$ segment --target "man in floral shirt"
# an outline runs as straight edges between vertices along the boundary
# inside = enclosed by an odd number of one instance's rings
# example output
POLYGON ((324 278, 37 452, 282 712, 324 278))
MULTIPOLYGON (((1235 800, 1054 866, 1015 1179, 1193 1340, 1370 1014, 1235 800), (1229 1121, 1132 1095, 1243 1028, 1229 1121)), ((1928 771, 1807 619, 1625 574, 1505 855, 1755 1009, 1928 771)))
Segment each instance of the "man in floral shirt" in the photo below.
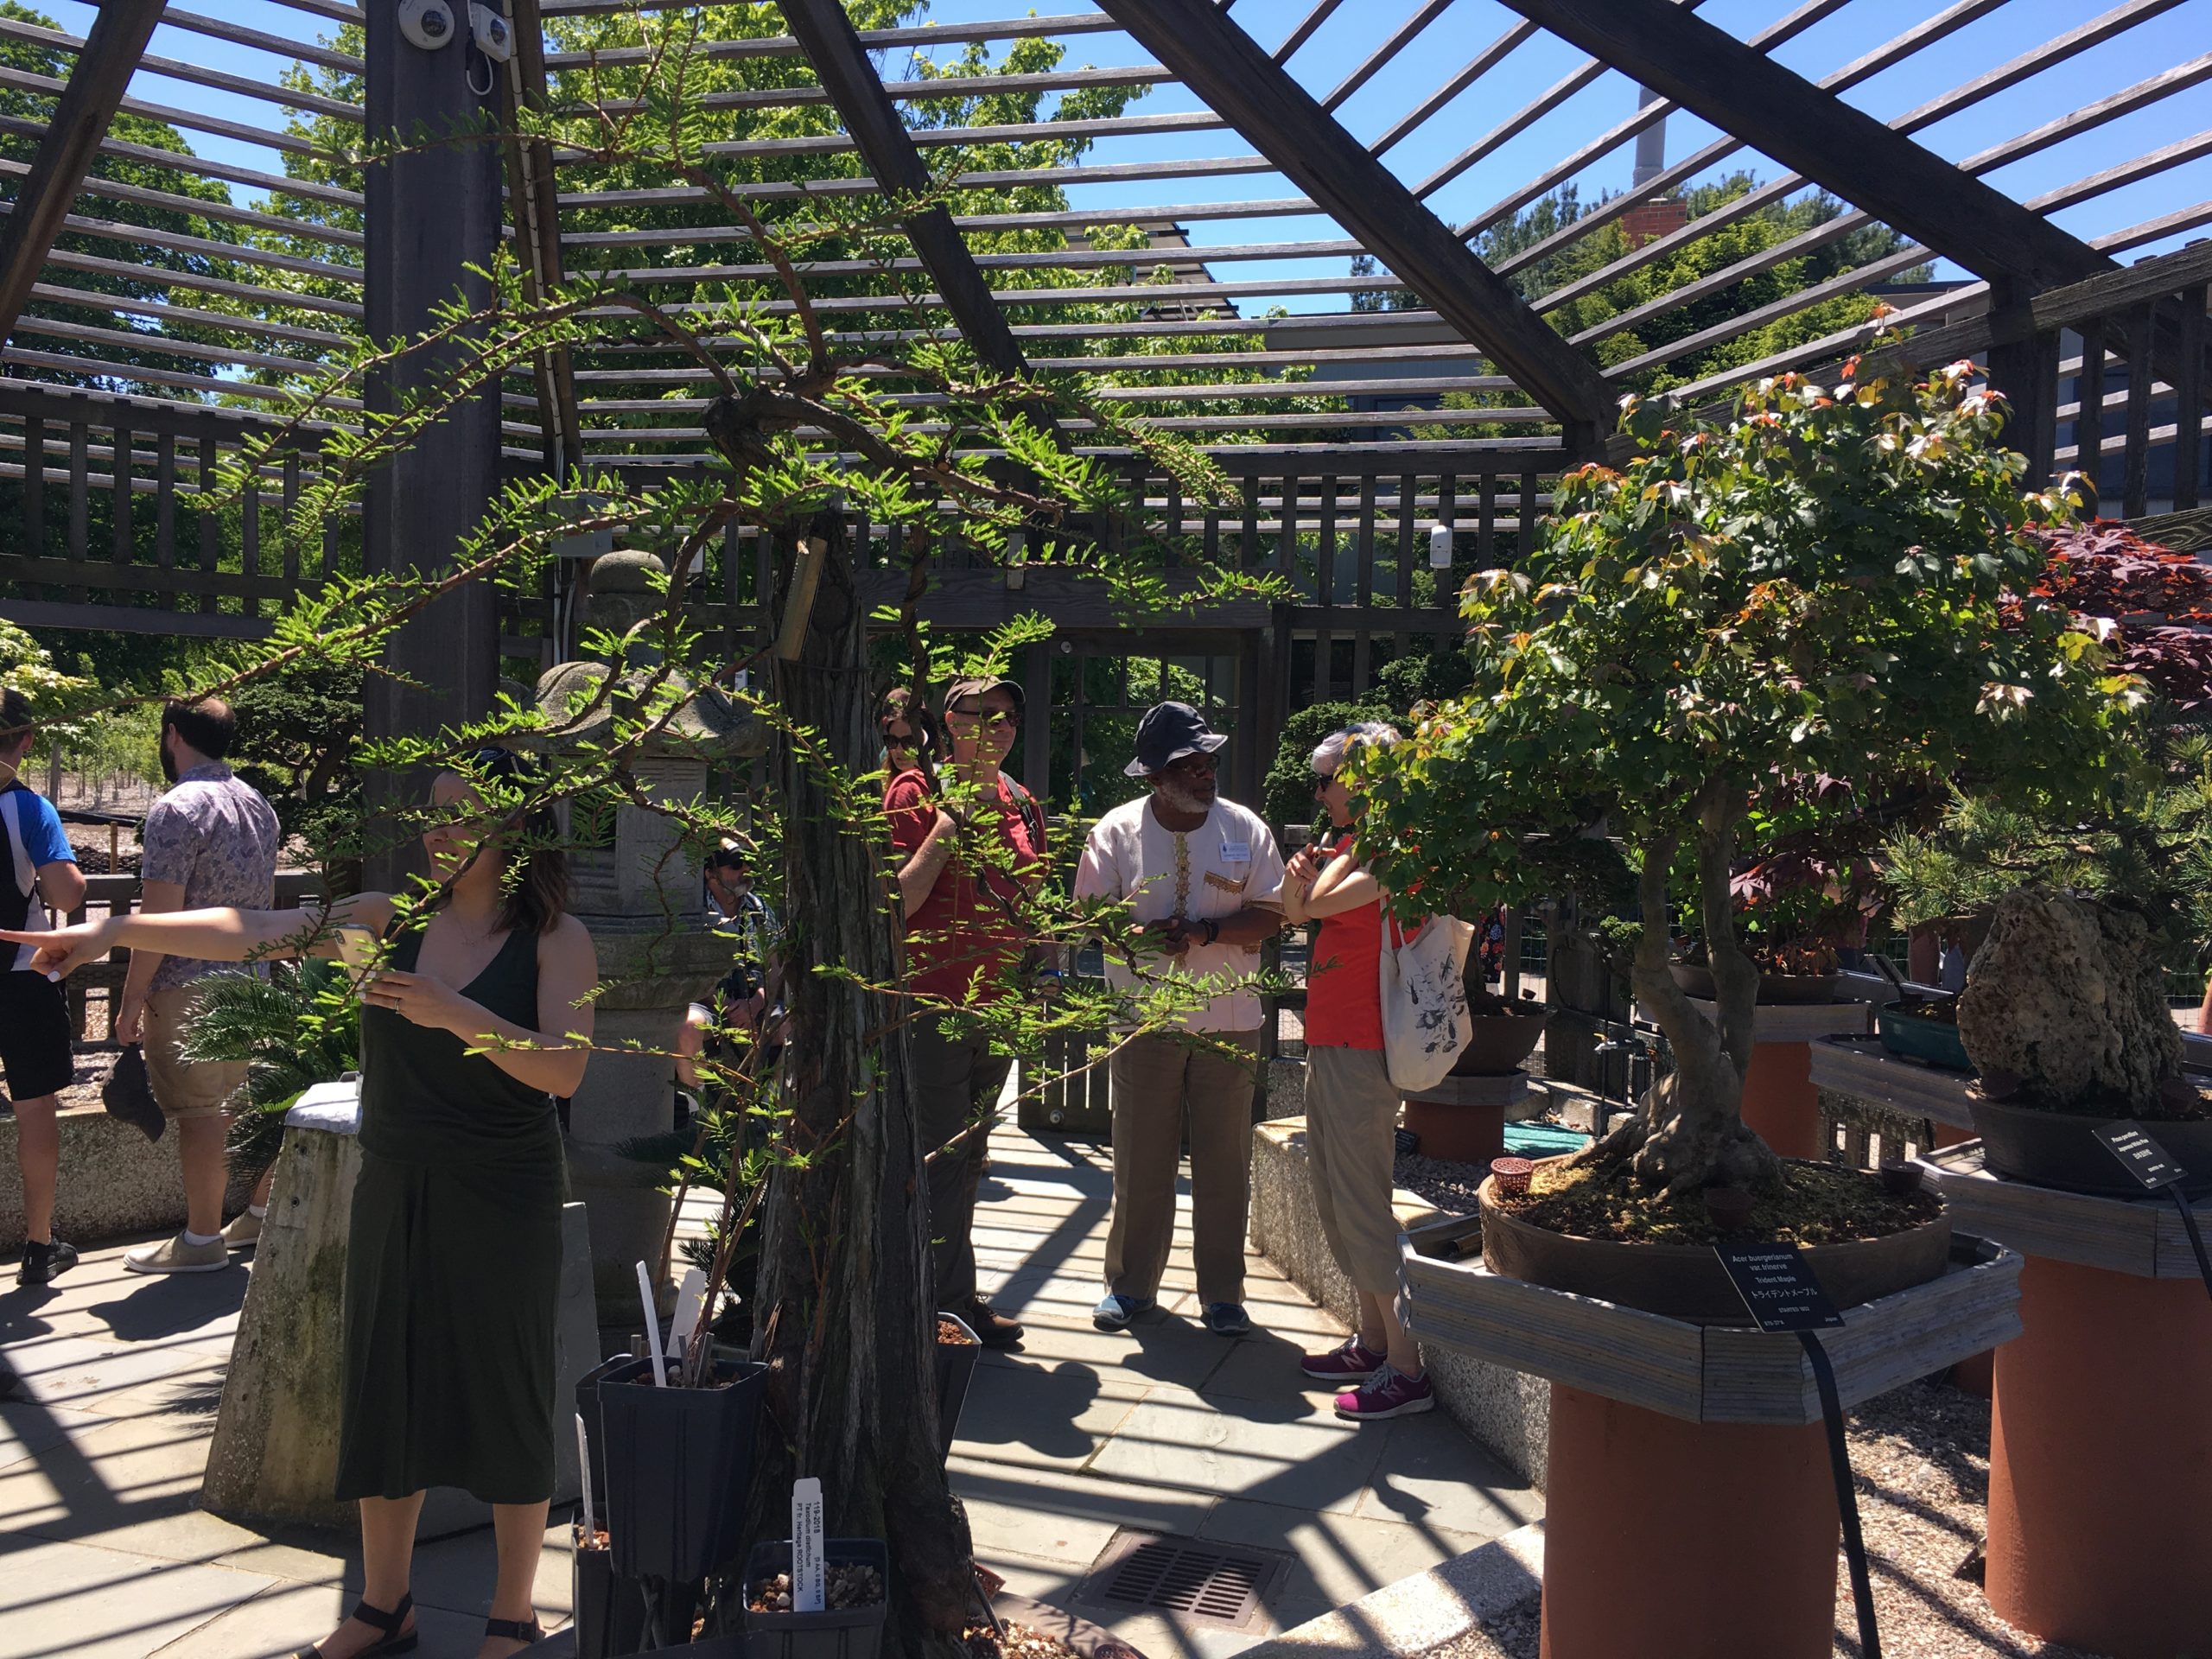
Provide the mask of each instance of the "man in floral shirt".
MULTIPOLYGON (((164 708, 161 743, 162 770, 174 786, 150 808, 142 829, 142 910, 151 912, 216 907, 271 908, 281 833, 276 815, 264 798, 223 763, 235 734, 235 717, 219 700, 173 700, 164 708)), ((125 1045, 143 1041, 154 1097, 176 1128, 188 1212, 185 1228, 175 1238, 128 1252, 126 1267, 143 1273, 212 1272, 227 1265, 229 1247, 254 1242, 265 1213, 266 1182, 247 1212, 225 1230, 221 1212, 228 1176, 225 1142, 230 1098, 246 1081, 244 1063, 186 1062, 179 1050, 196 1001, 198 980, 230 964, 134 950, 116 1020, 116 1038, 125 1045)))

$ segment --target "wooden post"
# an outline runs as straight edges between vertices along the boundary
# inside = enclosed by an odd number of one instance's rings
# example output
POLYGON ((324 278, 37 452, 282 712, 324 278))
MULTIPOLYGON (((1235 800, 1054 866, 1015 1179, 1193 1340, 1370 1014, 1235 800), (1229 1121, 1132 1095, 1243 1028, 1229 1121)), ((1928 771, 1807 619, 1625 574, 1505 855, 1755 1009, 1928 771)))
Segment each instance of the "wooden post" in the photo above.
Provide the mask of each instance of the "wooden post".
MULTIPOLYGON (((377 339, 420 335, 430 323, 432 307, 463 291, 474 307, 489 302, 488 285, 466 266, 490 267, 501 229, 500 150, 489 140, 425 148, 366 168, 365 296, 367 329, 377 339)), ((461 537, 478 525, 499 482, 499 388, 487 385, 431 433, 372 475, 364 514, 364 570, 372 575, 450 568, 461 537)), ((403 626, 388 649, 386 664, 421 690, 378 674, 366 686, 365 727, 371 739, 420 734, 481 716, 492 708, 499 668, 494 590, 480 581, 441 598, 403 626)), ((404 39, 392 7, 366 8, 366 130, 372 138, 450 130, 455 123, 477 121, 485 104, 467 86, 467 52, 454 48, 426 52, 404 39)), ((408 393, 435 383, 450 372, 451 353, 420 353, 374 377, 367 391, 372 409, 397 410, 408 393)), ((412 844, 370 847, 365 875, 371 887, 388 887, 416 862, 412 844)), ((368 780, 371 807, 385 809, 419 789, 419 781, 378 775, 368 780)), ((371 828, 378 841, 391 840, 388 820, 371 828)))

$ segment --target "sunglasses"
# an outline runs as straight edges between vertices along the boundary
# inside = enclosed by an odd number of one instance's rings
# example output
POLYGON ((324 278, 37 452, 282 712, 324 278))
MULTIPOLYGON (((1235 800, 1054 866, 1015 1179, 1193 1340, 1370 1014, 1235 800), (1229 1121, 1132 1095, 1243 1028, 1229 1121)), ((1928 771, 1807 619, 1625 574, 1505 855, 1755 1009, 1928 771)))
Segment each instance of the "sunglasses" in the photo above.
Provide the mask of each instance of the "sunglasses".
POLYGON ((1017 722, 1017 717, 1014 713, 1004 711, 987 711, 956 709, 948 712, 950 716, 966 721, 971 721, 986 729, 995 731, 1013 728, 1017 722))

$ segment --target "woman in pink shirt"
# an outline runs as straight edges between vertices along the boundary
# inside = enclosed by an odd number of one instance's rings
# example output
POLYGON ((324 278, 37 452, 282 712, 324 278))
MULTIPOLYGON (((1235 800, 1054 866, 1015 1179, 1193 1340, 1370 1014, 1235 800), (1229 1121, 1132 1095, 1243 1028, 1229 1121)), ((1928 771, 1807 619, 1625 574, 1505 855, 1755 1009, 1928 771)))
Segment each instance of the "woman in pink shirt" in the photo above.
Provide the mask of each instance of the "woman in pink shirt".
MULTIPOLYGON (((1332 1351, 1305 1356, 1300 1367, 1314 1381, 1357 1384, 1335 1397, 1336 1414, 1350 1421, 1380 1420, 1433 1409, 1434 1394, 1397 1309, 1398 1231, 1391 1201, 1399 1092, 1389 1079, 1378 978, 1389 895, 1363 867, 1353 839, 1346 834, 1330 849, 1313 842, 1287 861, 1282 908, 1288 921, 1315 921, 1305 1018, 1306 1141, 1313 1197, 1332 1257, 1357 1288, 1359 1317, 1357 1334, 1332 1351)), ((1319 779, 1314 797, 1338 832, 1351 829, 1359 804, 1338 773, 1346 756, 1358 747, 1395 745, 1400 735, 1387 724, 1363 722, 1332 735, 1314 749, 1309 761, 1319 779)))

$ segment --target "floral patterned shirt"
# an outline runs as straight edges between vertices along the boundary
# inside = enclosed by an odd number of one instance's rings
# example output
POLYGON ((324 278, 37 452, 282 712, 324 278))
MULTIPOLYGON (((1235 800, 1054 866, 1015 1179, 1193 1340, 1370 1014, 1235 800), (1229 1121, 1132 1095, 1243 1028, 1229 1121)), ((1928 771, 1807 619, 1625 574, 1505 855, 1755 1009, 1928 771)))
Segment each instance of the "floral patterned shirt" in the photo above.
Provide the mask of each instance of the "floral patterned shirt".
MULTIPOLYGON (((275 875, 281 836, 277 817, 265 799, 224 764, 215 762, 188 770, 149 810, 141 831, 141 880, 179 883, 184 887, 183 909, 228 906, 266 910, 275 904, 275 875)), ((155 972, 149 990, 173 988, 237 964, 167 955, 155 972)))

